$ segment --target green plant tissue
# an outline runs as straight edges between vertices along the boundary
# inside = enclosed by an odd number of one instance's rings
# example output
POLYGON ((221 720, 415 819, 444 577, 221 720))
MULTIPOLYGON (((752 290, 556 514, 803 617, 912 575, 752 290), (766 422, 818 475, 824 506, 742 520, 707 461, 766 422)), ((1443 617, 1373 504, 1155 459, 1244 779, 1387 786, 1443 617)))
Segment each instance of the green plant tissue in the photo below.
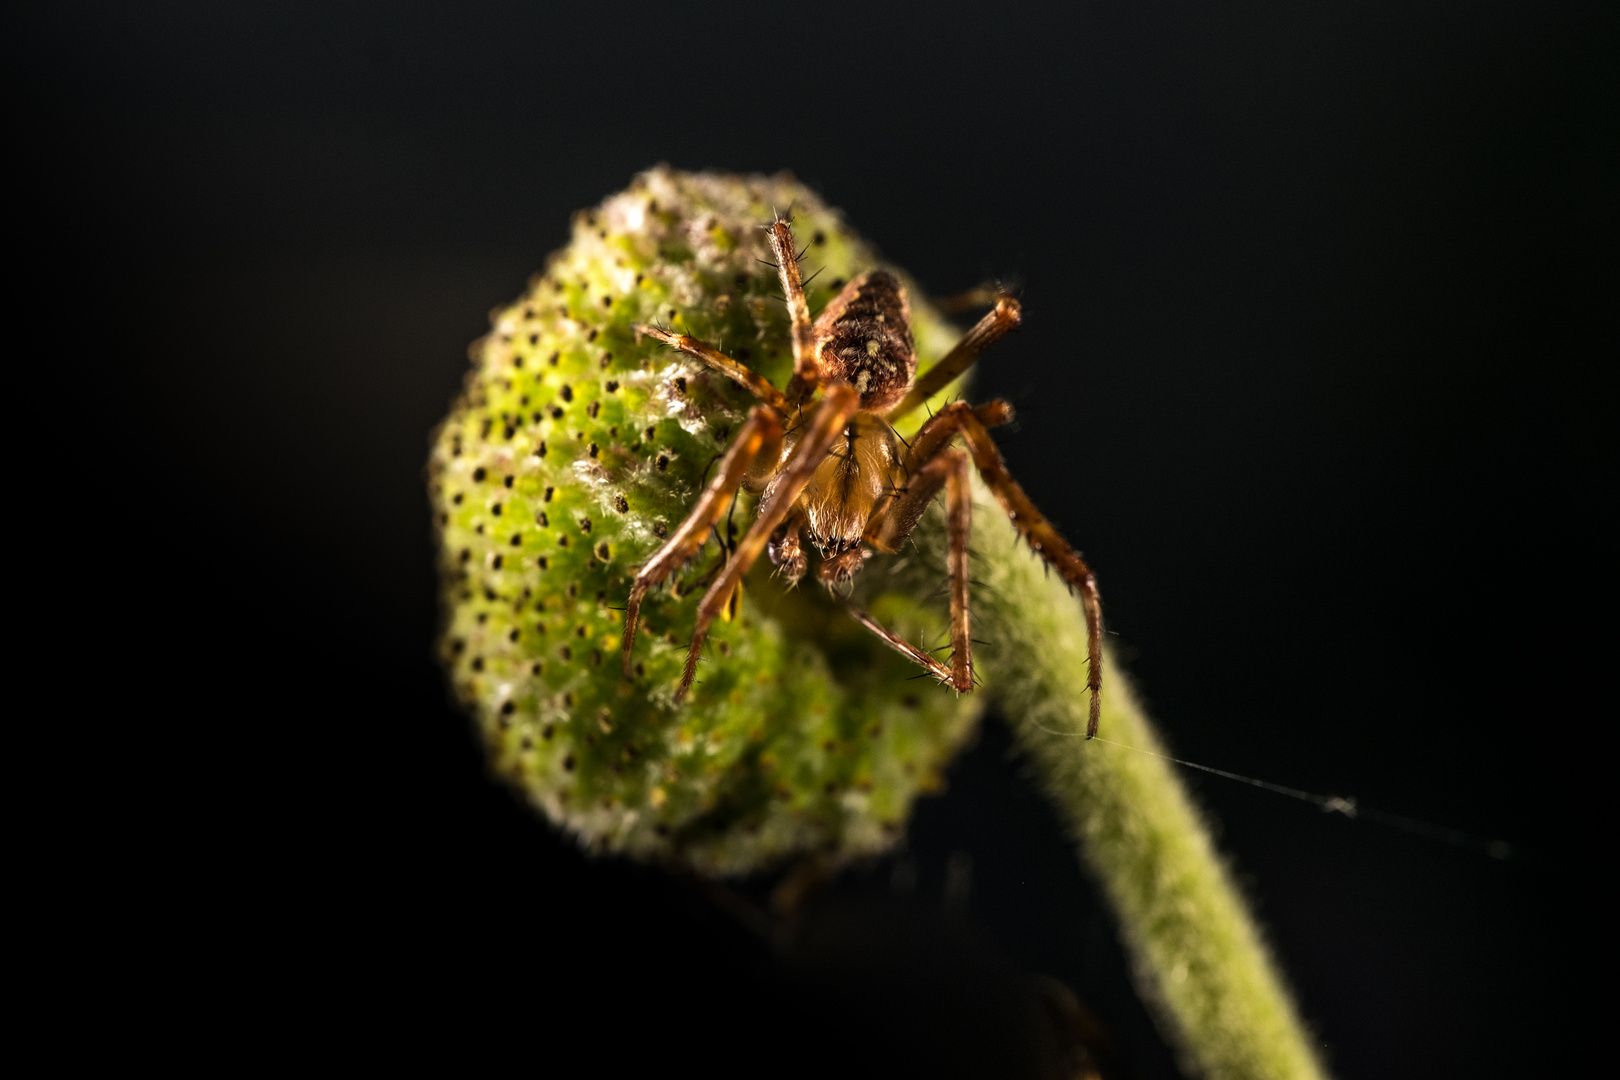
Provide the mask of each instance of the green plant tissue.
MULTIPOLYGON (((679 864, 710 874, 741 874, 812 852, 833 862, 883 851, 901 836, 914 798, 939 787, 942 770, 973 728, 980 695, 956 696, 860 627, 813 583, 788 591, 763 558, 745 584, 738 619, 715 624, 689 701, 672 701, 703 588, 724 554, 714 537, 685 570, 647 598, 629 681, 621 673, 622 609, 636 572, 684 517, 753 401, 742 388, 633 331, 633 323, 656 323, 707 341, 785 387, 791 368, 788 322, 763 226, 790 207, 808 273, 810 311, 817 312, 851 276, 881 263, 835 212, 791 178, 685 173, 658 167, 574 221, 571 244, 553 255, 522 298, 492 315, 492 332, 475 345, 464 391, 435 435, 428 473, 439 538, 444 617, 441 651, 456 697, 476 720, 494 770, 589 849, 679 864)), ((911 550, 869 562, 856 597, 878 620, 927 648, 945 639, 946 609, 936 515, 930 515, 911 550)), ((958 336, 912 288, 914 330, 922 369, 944 354, 958 336)), ((754 517, 746 494, 733 509, 728 526, 740 534, 754 517)))

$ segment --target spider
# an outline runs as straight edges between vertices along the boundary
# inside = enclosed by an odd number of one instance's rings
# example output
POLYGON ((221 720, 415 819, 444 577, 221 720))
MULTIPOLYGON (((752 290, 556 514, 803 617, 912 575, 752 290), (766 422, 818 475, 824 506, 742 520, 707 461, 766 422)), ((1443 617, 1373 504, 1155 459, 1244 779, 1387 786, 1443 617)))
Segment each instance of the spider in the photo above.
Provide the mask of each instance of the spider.
POLYGON ((628 599, 622 649, 627 679, 641 605, 647 592, 696 555, 740 488, 759 495, 755 519, 701 600, 692 641, 675 701, 682 701, 691 686, 709 626, 726 609, 742 579, 764 551, 791 587, 808 572, 805 536, 821 557, 816 575, 861 625, 960 693, 972 691, 968 553, 971 520, 970 459, 1024 541, 1082 597, 1088 630, 1090 711, 1087 738, 1098 732, 1101 671, 1101 609, 1094 573, 1014 482, 987 430, 1013 419, 1012 405, 1000 399, 975 407, 958 400, 939 410, 906 445, 891 427, 974 364, 982 352, 1021 322, 1021 306, 1005 293, 946 356, 917 380, 908 295, 894 274, 872 270, 850 280, 813 323, 810 319, 790 222, 778 217, 767 228, 790 318, 794 369, 786 391, 703 341, 639 323, 635 329, 720 372, 749 390, 759 401, 722 458, 718 471, 684 521, 638 573, 628 599), (942 487, 946 493, 951 653, 948 665, 881 626, 838 592, 874 553, 897 553, 942 487), (952 447, 959 436, 968 452, 952 447))

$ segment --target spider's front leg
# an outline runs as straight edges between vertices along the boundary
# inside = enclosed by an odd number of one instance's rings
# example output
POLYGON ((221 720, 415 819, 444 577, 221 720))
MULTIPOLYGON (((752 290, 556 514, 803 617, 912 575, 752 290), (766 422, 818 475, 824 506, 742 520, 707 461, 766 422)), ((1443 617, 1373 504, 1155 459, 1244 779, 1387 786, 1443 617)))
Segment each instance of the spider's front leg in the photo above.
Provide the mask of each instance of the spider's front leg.
POLYGON ((769 460, 779 455, 784 432, 782 416, 772 405, 762 404, 755 408, 722 459, 719 470, 691 512, 669 539, 642 568, 633 584, 627 605, 622 650, 624 676, 632 676, 631 656, 641 606, 647 592, 696 555, 707 539, 709 531, 725 513, 753 463, 761 458, 769 460))
POLYGON ((704 342, 686 335, 678 334, 645 324, 634 324, 633 329, 637 332, 651 337, 701 362, 731 379, 752 393, 754 397, 784 413, 790 410, 786 397, 766 378, 704 342))
POLYGON ((787 398, 796 403, 805 401, 820 381, 820 373, 815 360, 814 336, 790 222, 784 218, 777 218, 767 229, 790 319, 791 339, 794 358, 794 372, 787 391, 787 398))
POLYGON ((842 434, 856 410, 859 398, 855 390, 844 383, 827 387, 825 396, 803 424, 803 433, 773 482, 769 499, 700 603, 686 666, 674 700, 683 701, 693 680, 708 628, 724 608, 734 589, 752 566, 780 525, 794 512, 798 498, 836 437, 842 434))
MULTIPOLYGON (((1079 553, 1075 551, 1033 504, 1011 476, 987 429, 1012 420, 1012 406, 1000 400, 974 408, 960 401, 949 404, 924 425, 913 440, 906 459, 907 471, 915 476, 925 464, 943 454, 954 437, 962 437, 978 471, 1024 541, 1074 589, 1079 590, 1086 616, 1089 652, 1087 682, 1090 698, 1087 739, 1096 735, 1100 719, 1100 691, 1102 664, 1100 599, 1094 574, 1079 553)), ((910 509, 903 495, 895 500, 889 516, 908 532, 916 517, 905 521, 910 509)))

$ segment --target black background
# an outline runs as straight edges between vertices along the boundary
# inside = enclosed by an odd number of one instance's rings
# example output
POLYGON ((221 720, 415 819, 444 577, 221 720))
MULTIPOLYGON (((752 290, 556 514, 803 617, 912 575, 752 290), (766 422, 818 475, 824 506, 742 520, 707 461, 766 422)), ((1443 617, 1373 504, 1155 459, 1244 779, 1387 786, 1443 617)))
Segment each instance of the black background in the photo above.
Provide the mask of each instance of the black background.
POLYGON ((1586 762, 1612 714, 1579 699, 1601 656, 1595 629, 1612 398, 1614 172, 1612 38, 1593 5, 1249 2, 1230 4, 811 6, 62 4, 5 15, 6 87, 20 134, 12 237, 32 239, 18 313, 43 426, 89 460, 37 527, 87 549, 88 620, 120 636, 81 675, 124 716, 98 736, 102 761, 144 761, 137 797, 100 810, 104 859, 128 859, 115 893, 162 909, 166 963, 189 973, 195 1002, 245 1053, 294 1052, 312 1032, 379 1053, 435 1036, 514 1050, 541 1069, 567 1048, 609 1075, 693 1067, 723 1073, 886 1068, 903 1075, 1017 1075, 1031 1053, 1029 972, 1071 985, 1113 1035, 1115 1076, 1176 1076, 1174 1062, 1132 993, 1111 923, 993 719, 943 796, 920 807, 906 855, 849 877, 814 908, 796 944, 772 952, 690 881, 582 856, 486 779, 468 724, 450 708, 430 651, 437 605, 421 463, 486 320, 567 237, 568 219, 652 164, 797 173, 928 288, 944 294, 997 274, 1021 282, 1027 323, 982 366, 978 391, 1012 398, 1023 422, 1000 439, 1014 471, 1099 569, 1110 625, 1171 744, 1182 757, 1515 843, 1521 857, 1505 863, 1196 773, 1186 777, 1210 813, 1339 1076, 1522 1075, 1587 1037, 1571 986, 1590 898, 1586 762), (939 912, 952 853, 974 860, 967 919, 939 912), (909 899, 890 887, 900 864, 918 873, 909 899), (87 424, 85 391, 111 408, 87 424))

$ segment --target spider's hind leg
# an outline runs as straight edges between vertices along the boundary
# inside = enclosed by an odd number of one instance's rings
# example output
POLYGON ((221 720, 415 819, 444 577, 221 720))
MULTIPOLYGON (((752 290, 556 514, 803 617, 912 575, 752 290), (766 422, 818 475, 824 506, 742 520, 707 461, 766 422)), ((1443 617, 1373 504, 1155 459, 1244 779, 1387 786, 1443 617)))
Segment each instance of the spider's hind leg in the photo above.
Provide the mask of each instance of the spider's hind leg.
POLYGON ((973 689, 968 553, 971 531, 971 496, 968 480, 968 457, 959 450, 944 450, 914 470, 904 490, 883 508, 888 512, 876 517, 867 533, 866 540, 882 551, 898 551, 935 495, 944 487, 946 496, 950 609, 951 662, 949 668, 932 656, 877 624, 869 615, 846 604, 852 616, 896 650, 926 668, 941 681, 964 693, 973 689))
MULTIPOLYGON (((1087 737, 1096 735, 1100 718, 1100 694, 1103 658, 1101 643, 1102 623, 1099 592, 1094 574, 1085 561, 1039 511, 1010 474, 987 428, 1011 419, 1011 406, 999 400, 974 408, 962 402, 951 402, 918 431, 907 457, 907 467, 915 478, 925 465, 946 452, 945 447, 958 435, 966 443, 975 467, 1021 537, 1073 589, 1080 593, 1086 619, 1089 656, 1086 685, 1091 695, 1087 737)), ((891 517, 897 517, 901 499, 891 517)))

